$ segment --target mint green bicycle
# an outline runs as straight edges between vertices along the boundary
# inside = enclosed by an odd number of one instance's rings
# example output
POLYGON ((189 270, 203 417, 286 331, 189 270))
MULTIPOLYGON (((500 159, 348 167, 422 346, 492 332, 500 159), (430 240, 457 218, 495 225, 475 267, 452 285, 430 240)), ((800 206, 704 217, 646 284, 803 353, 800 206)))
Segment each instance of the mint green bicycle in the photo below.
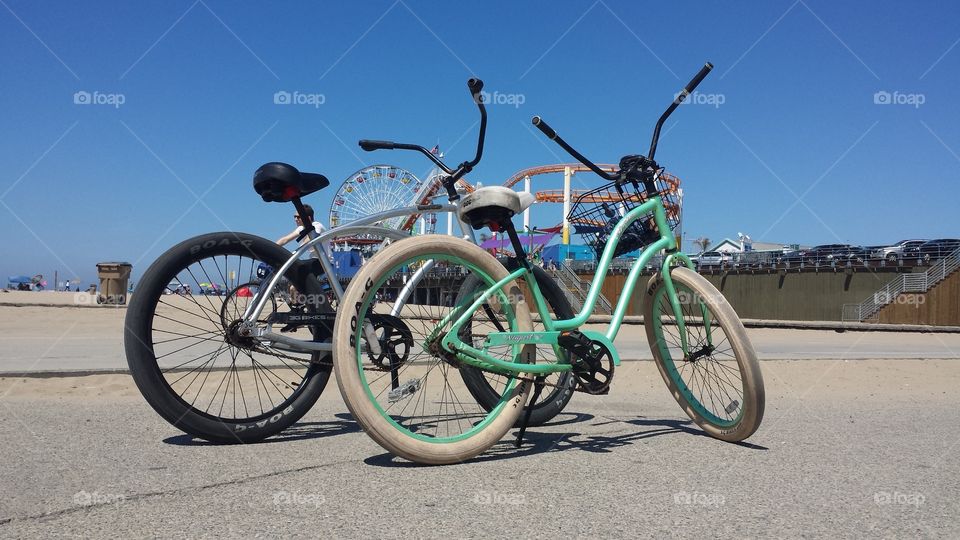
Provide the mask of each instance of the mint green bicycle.
POLYGON ((740 319, 718 290, 696 272, 690 259, 679 251, 672 230, 679 223, 679 207, 662 168, 654 160, 660 130, 665 120, 713 68, 709 62, 675 99, 656 124, 648 156, 624 156, 616 173, 606 173, 571 147, 537 116, 532 121, 543 133, 610 183, 578 197, 568 221, 590 235, 600 260, 583 309, 573 318, 554 320, 511 219, 531 205, 533 197, 500 186, 480 188, 463 199, 457 212, 475 229, 486 227, 507 233, 516 253, 511 272, 492 256, 467 240, 437 235, 403 239, 390 245, 364 265, 346 291, 334 331, 334 366, 341 392, 355 418, 375 441, 394 454, 420 463, 445 464, 467 460, 496 444, 515 423, 520 426, 517 442, 520 446, 530 409, 523 406, 538 399, 550 374, 572 372, 580 392, 607 394, 620 359, 613 344, 644 267, 657 254, 665 252, 661 270, 648 280, 641 292, 646 333, 657 366, 671 393, 689 417, 710 435, 724 441, 742 441, 754 433, 762 421, 765 403, 763 382, 756 356, 740 319), (613 258, 636 249, 643 249, 628 277, 606 333, 584 329, 613 258), (391 359, 391 370, 372 363, 363 323, 386 313, 401 319, 410 333, 402 354, 391 359), (499 398, 495 403, 474 400, 478 372, 499 398), (400 312, 392 311, 391 301, 401 291, 409 300, 400 312), (412 282, 409 277, 425 266, 433 269, 427 278, 412 282))

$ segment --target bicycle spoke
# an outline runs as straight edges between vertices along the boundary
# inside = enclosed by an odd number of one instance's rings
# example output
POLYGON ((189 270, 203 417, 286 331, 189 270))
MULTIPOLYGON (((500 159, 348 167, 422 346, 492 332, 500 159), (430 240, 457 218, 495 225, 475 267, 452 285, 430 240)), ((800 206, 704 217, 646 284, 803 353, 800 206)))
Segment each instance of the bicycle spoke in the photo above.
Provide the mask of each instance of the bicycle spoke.
MULTIPOLYGON (((192 261, 179 270, 162 290, 174 294, 159 294, 151 322, 153 358, 171 392, 197 411, 225 419, 253 419, 283 408, 297 393, 309 371, 310 354, 303 357, 250 342, 241 346, 237 340, 228 336, 231 324, 236 325, 250 305, 257 281, 256 275, 259 262, 255 258, 233 253, 222 253, 192 261)), ((261 317, 261 323, 276 310, 276 292, 269 296, 261 317)))
MULTIPOLYGON (((403 352, 403 362, 394 370, 382 370, 374 364, 369 352, 363 350, 357 364, 365 384, 383 412, 408 431, 422 437, 439 438, 455 437, 471 430, 488 413, 476 404, 459 371, 468 368, 455 356, 448 353, 437 355, 435 349, 428 350, 426 343, 438 323, 448 317, 453 322, 472 301, 456 299, 462 293, 456 284, 444 289, 436 284, 453 283, 452 276, 467 276, 471 273, 439 261, 432 271, 438 278, 424 277, 413 288, 412 293, 400 310, 399 319, 405 327, 404 333, 385 334, 386 330, 376 332, 385 351, 403 352), (393 386, 396 379, 401 387, 393 386)), ((510 329, 510 319, 501 311, 505 308, 490 301, 480 305, 470 318, 460 337, 466 343, 480 347, 489 332, 510 329)), ((392 277, 366 293, 371 300, 364 315, 371 325, 377 322, 373 314, 390 313, 395 305, 393 300, 383 304, 381 300, 397 293, 409 277, 392 277)), ((501 393, 512 387, 512 380, 497 374, 487 374, 501 393)), ((493 347, 487 352, 493 356, 512 361, 512 347, 493 347)), ((416 275, 417 264, 409 263, 409 273, 416 275)))
POLYGON ((740 370, 726 363, 738 361, 724 328, 716 323, 717 319, 711 312, 711 308, 691 291, 678 286, 677 293, 694 301, 681 303, 681 313, 685 328, 687 347, 685 351, 681 345, 679 321, 674 313, 665 289, 659 289, 659 295, 654 302, 653 324, 658 324, 661 352, 674 364, 678 381, 686 386, 692 399, 711 414, 724 421, 734 421, 740 413, 744 399, 744 388, 740 370), (710 334, 708 339, 704 308, 710 317, 710 334))

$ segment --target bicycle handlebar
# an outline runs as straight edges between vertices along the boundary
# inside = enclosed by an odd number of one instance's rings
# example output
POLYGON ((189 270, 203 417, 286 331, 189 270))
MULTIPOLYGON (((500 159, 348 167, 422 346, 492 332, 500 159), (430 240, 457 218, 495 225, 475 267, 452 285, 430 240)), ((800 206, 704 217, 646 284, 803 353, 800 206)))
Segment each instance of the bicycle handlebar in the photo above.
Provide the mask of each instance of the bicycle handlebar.
POLYGON ((539 128, 542 133, 549 139, 554 140, 557 138, 557 134, 555 130, 550 127, 540 116, 533 116, 532 121, 533 125, 539 128))
POLYGON ((467 81, 468 88, 473 96, 480 94, 484 85, 483 81, 476 78, 472 78, 467 81))
POLYGON ((537 127, 550 139, 554 141, 575 158, 594 172, 602 177, 612 181, 618 179, 617 175, 611 174, 604 171, 584 156, 574 149, 567 143, 539 116, 532 117, 532 123, 537 127))
POLYGON ((359 146, 365 151, 372 151, 376 150, 381 149, 391 150, 396 148, 396 143, 391 141, 369 140, 359 140, 359 146))
POLYGON ((466 82, 474 103, 478 106, 481 116, 476 155, 472 160, 463 162, 454 169, 450 168, 431 152, 422 146, 414 144, 398 143, 392 141, 372 140, 361 140, 357 143, 365 151, 402 149, 418 151, 423 154, 436 164, 439 168, 449 175, 443 182, 452 201, 458 197, 454 188, 456 181, 471 171, 481 160, 483 151, 487 121, 487 115, 483 100, 482 91, 484 85, 483 81, 477 78, 471 78, 466 82))
POLYGON ((418 151, 422 153, 430 159, 447 174, 453 174, 454 171, 441 161, 431 152, 422 146, 413 144, 396 143, 391 141, 367 140, 359 140, 359 146, 366 151, 372 151, 380 149, 393 150, 393 149, 410 150, 418 151))
MULTIPOLYGON (((645 163, 655 166, 654 158, 661 129, 664 122, 685 99, 690 95, 714 67, 710 62, 707 62, 678 95, 659 119, 654 130, 650 148, 645 163)), ((555 142, 571 155, 598 175, 608 180, 620 180, 620 174, 612 174, 604 172, 595 164, 574 149, 568 144, 539 116, 533 116, 532 122, 542 133, 555 142)))
POLYGON ((713 69, 713 65, 709 62, 706 62, 704 66, 701 69, 687 85, 684 89, 685 94, 690 95, 695 89, 703 80, 709 73, 713 69))
POLYGON ((713 66, 710 62, 706 62, 702 68, 677 96, 671 104, 661 116, 656 125, 647 157, 652 161, 656 151, 660 133, 663 124, 666 120, 682 102, 687 98, 702 81, 713 68, 713 66))
POLYGON ((467 82, 468 88, 475 103, 479 108, 481 116, 481 122, 478 137, 477 151, 474 159, 469 162, 465 162, 458 167, 459 175, 454 174, 456 180, 472 170, 472 168, 478 164, 482 157, 487 119, 486 110, 483 101, 483 97, 481 93, 484 84, 482 80, 477 78, 470 78, 467 82))

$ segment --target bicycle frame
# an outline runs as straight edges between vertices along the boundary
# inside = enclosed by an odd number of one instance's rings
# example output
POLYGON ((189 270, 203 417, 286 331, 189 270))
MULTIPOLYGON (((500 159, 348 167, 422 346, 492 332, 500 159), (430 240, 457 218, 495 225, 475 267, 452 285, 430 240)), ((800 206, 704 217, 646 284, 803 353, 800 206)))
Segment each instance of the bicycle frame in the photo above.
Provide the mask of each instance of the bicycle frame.
MULTIPOLYGON (((392 218, 427 212, 445 213, 450 211, 456 215, 458 204, 424 204, 395 209, 371 215, 319 234, 314 229, 308 232, 309 241, 298 247, 281 267, 275 270, 265 288, 261 287, 245 311, 243 317, 243 326, 256 338, 284 345, 284 348, 298 352, 327 351, 332 350, 332 343, 317 343, 289 337, 266 328, 257 328, 257 321, 283 277, 292 265, 310 252, 319 260, 324 273, 328 276, 335 276, 333 263, 321 247, 322 243, 338 237, 360 234, 374 234, 392 240, 397 240, 408 237, 409 233, 376 225, 376 223, 392 218)), ((471 227, 456 217, 464 239, 476 243, 475 233, 471 227)), ((343 298, 344 290, 337 279, 329 279, 333 293, 338 300, 343 298)), ((424 265, 411 279, 408 285, 416 285, 431 265, 424 265)), ((405 295, 401 294, 396 301, 393 311, 398 313, 410 292, 405 295)))
MULTIPOLYGON (((442 328, 454 317, 458 317, 442 339, 442 345, 467 364, 508 374, 526 373, 541 374, 568 371, 573 367, 569 363, 547 364, 526 364, 499 360, 459 339, 458 334, 474 312, 486 301, 516 279, 524 279, 528 285, 536 307, 546 330, 537 332, 493 332, 488 335, 485 346, 509 345, 520 346, 529 344, 556 345, 561 332, 577 329, 586 323, 595 306, 617 245, 629 226, 652 212, 660 238, 645 248, 630 271, 606 332, 583 331, 585 335, 606 345, 613 357, 614 364, 619 366, 620 360, 613 343, 621 327, 629 301, 645 266, 658 252, 667 251, 660 272, 666 288, 681 336, 683 351, 687 352, 685 326, 681 308, 670 273, 671 265, 677 260, 692 269, 693 264, 689 257, 677 251, 676 241, 667 223, 664 207, 660 197, 654 197, 627 213, 615 227, 603 252, 583 306, 579 313, 571 319, 553 320, 547 310, 543 296, 530 269, 523 265, 480 295, 463 311, 456 309, 437 325, 442 328)), ((705 318, 709 338, 709 321, 705 318)))

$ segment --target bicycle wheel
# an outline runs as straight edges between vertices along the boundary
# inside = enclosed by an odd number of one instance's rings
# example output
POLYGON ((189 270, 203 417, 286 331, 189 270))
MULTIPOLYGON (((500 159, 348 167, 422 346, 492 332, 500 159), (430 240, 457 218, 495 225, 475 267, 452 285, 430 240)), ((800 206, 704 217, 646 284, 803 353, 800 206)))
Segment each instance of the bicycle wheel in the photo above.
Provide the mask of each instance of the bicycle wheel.
MULTIPOLYGON (((531 384, 517 377, 508 377, 495 407, 487 411, 473 400, 460 375, 456 374, 464 365, 438 343, 453 322, 440 323, 450 314, 462 315, 470 305, 456 306, 457 291, 463 281, 475 275, 480 283, 490 287, 509 273, 495 258, 469 242, 451 237, 430 235, 397 241, 382 250, 362 267, 345 292, 343 303, 350 311, 338 317, 334 329, 334 365, 342 395, 353 416, 377 443, 398 456, 421 463, 440 464, 460 462, 481 453, 500 440, 518 418, 529 395, 531 384), (365 337, 372 325, 381 347, 380 354, 374 354, 365 337), (398 298, 404 299, 401 309, 394 309, 398 298), (376 326, 391 328, 382 334, 376 326), (381 361, 384 350, 390 360, 381 361)), ((472 314, 474 346, 484 339, 478 324, 485 319, 490 332, 494 329, 489 318, 511 331, 530 331, 531 319, 516 282, 490 298, 489 312, 482 307, 472 314)), ((535 347, 509 345, 488 349, 492 356, 515 361, 532 361, 535 347)))
MULTIPOLYGON (((281 266, 292 254, 269 240, 247 234, 224 232, 194 237, 168 250, 147 270, 134 293, 126 315, 124 340, 128 365, 139 390, 157 413, 181 431, 209 441, 221 443, 253 443, 284 430, 309 410, 325 388, 332 366, 328 353, 290 353, 241 336, 236 330, 262 279, 257 277, 281 266)), ((259 321, 266 324, 279 312, 290 311, 289 284, 295 286, 301 310, 312 313, 331 312, 321 290, 319 260, 299 261, 285 276, 286 283, 270 297, 259 321)), ((298 328, 289 336, 308 341, 330 341, 330 328, 316 326, 298 328)))
MULTIPOLYGON (((551 420, 564 409, 572 397, 576 383, 576 378, 570 371, 547 375, 545 379, 546 387, 537 402, 526 405, 532 408, 528 426, 539 426, 551 420)), ((465 366, 459 371, 473 398, 488 411, 495 407, 499 400, 507 378, 488 373, 470 366, 465 366)), ((540 267, 534 265, 533 270, 538 284, 554 320, 570 319, 575 316, 573 310, 558 284, 540 267)), ((463 297, 482 293, 484 288, 477 276, 471 276, 463 285, 459 294, 463 297)), ((537 347, 537 362, 555 363, 559 361, 555 350, 549 346, 537 347)), ((544 326, 538 318, 533 318, 533 329, 539 331, 544 330, 544 326)), ((561 351, 563 362, 569 362, 565 352, 561 351)), ((464 331, 470 333, 473 324, 464 327, 464 331)), ((531 311, 535 310, 534 306, 527 304, 531 311)), ((464 342, 470 342, 462 337, 464 342)))
POLYGON ((702 276, 684 267, 671 269, 671 276, 680 302, 689 354, 683 353, 679 329, 666 287, 659 274, 650 280, 645 297, 644 311, 646 332, 656 364, 671 393, 690 418, 710 435, 722 440, 734 442, 744 440, 756 431, 763 417, 765 402, 764 385, 755 353, 738 316, 720 292, 702 276))

